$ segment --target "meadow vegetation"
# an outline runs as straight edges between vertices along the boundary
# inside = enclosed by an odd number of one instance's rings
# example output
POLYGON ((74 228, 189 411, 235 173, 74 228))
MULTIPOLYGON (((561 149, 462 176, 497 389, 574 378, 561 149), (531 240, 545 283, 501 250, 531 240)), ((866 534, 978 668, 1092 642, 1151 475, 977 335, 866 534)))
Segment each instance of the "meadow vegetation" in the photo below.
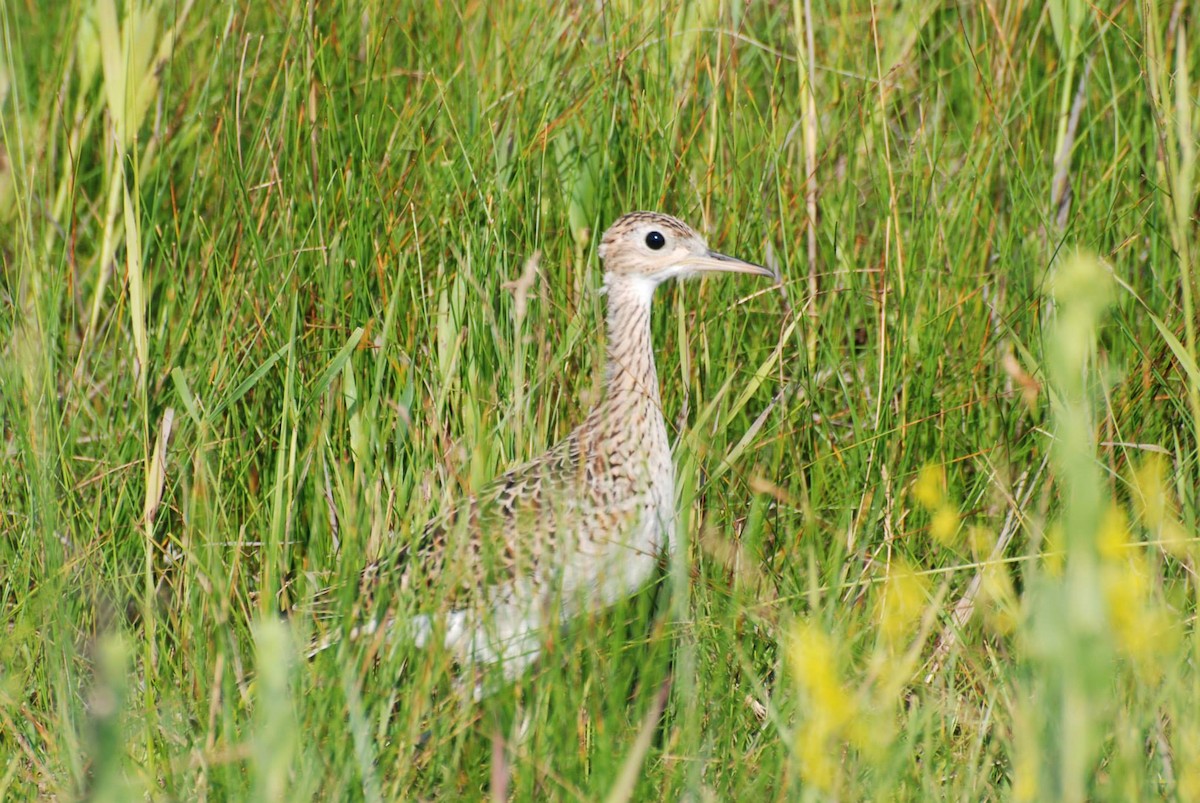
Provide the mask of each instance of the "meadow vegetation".
POLYGON ((1200 16, 1190 2, 730 2, 216 2, 209 0, 0 1, 0 798, 363 799, 431 798, 1200 800, 1199 451, 1197 142, 1200 138, 1200 16), (376 642, 345 644, 306 660, 303 645, 347 620, 359 567, 460 496, 562 437, 595 399, 603 350, 596 236, 621 213, 638 208, 668 211, 700 227, 719 250, 779 268, 779 287, 717 278, 660 290, 654 325, 663 395, 681 479, 679 545, 659 580, 627 603, 548 635, 544 656, 527 677, 476 704, 456 686, 449 655, 376 642), (316 620, 314 594, 331 585, 332 619, 316 620))

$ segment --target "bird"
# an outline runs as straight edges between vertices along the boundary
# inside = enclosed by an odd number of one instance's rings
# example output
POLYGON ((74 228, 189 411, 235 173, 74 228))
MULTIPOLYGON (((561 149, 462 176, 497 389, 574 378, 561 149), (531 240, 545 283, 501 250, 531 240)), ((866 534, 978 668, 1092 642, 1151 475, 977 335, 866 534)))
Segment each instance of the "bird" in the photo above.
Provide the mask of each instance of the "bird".
MULTIPOLYGON (((515 681, 537 660, 546 633, 584 613, 605 610, 646 585, 675 543, 675 473, 662 405, 651 334, 651 306, 656 287, 669 280, 720 272, 777 278, 773 270, 711 250, 702 236, 683 221, 664 213, 641 211, 621 215, 602 235, 596 252, 603 266, 607 341, 602 395, 581 423, 542 455, 512 468, 429 522, 417 539, 402 544, 366 566, 359 575, 358 615, 350 639, 376 634, 406 639, 420 649, 438 642, 460 662, 481 670, 498 665, 501 684, 515 681), (421 608, 436 599, 438 611, 421 608)), ((340 640, 333 632, 317 643, 310 656, 340 640)), ((473 687, 477 699, 486 692, 482 678, 473 687)))

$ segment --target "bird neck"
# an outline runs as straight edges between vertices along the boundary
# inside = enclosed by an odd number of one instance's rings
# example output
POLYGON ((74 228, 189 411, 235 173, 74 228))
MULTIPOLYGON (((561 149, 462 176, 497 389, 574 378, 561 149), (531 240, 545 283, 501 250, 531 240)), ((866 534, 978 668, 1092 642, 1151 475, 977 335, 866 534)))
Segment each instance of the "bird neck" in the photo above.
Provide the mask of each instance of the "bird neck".
POLYGON ((606 276, 607 295, 607 362, 605 380, 605 402, 610 408, 614 405, 631 407, 649 404, 661 411, 660 393, 653 351, 651 331, 651 305, 655 284, 648 279, 610 275, 606 276))

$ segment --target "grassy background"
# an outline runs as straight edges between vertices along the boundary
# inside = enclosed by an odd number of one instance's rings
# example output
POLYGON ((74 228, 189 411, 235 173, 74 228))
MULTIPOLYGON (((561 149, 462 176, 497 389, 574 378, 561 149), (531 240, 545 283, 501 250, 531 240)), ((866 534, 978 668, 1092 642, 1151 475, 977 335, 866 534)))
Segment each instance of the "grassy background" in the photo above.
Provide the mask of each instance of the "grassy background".
POLYGON ((1200 797, 1200 637, 1196 632, 1199 408, 1195 303, 1199 23, 1189 3, 859 3, 855 2, 523 3, 46 3, 0 0, 0 797, 339 799, 467 796, 635 799, 815 798, 1114 799, 1200 797), (731 277, 661 290, 654 324, 665 407, 680 467, 681 550, 669 576, 619 608, 556 633, 530 676, 477 705, 455 692, 446 655, 358 645, 303 660, 314 590, 349 578, 389 538, 407 538, 446 503, 562 437, 596 397, 602 309, 594 241, 617 214, 659 208, 694 222, 720 250, 780 267, 783 292, 731 277), (524 306, 508 286, 536 250, 542 263, 524 306))

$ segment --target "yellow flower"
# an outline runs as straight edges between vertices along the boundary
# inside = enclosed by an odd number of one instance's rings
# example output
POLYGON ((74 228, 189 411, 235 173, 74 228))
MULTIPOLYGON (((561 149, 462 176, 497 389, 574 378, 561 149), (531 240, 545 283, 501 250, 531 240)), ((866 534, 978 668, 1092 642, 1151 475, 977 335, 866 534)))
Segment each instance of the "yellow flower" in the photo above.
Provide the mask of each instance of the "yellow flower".
POLYGON ((1128 518, 1123 508, 1118 505, 1110 503, 1103 514, 1097 539, 1097 545, 1101 557, 1107 560, 1114 560, 1125 554, 1131 545, 1131 541, 1128 518))
POLYGON ((912 487, 912 493, 917 502, 930 511, 941 506, 946 497, 944 472, 940 466, 926 465, 919 473, 917 478, 912 487))
POLYGON ((1146 561, 1129 559, 1107 567, 1103 579, 1104 593, 1110 627, 1118 652, 1131 662, 1136 673, 1148 680, 1155 680, 1161 675, 1160 658, 1174 649, 1179 636, 1173 616, 1153 599, 1153 581, 1146 561))
POLYGON ((921 618, 929 597, 928 581, 905 563, 898 561, 893 563, 876 606, 876 617, 881 635, 887 647, 892 650, 904 647, 902 643, 911 636, 914 626, 921 618))
POLYGON ((859 711, 854 698, 838 679, 836 650, 829 636, 819 627, 809 622, 799 622, 793 630, 788 650, 788 659, 799 690, 805 716, 804 721, 797 727, 795 747, 802 777, 813 786, 826 791, 833 789, 837 768, 836 758, 842 753, 838 746, 849 734, 859 711))
POLYGON ((833 757, 834 751, 829 743, 830 734, 824 730, 810 724, 800 728, 796 735, 796 750, 800 763, 800 773, 806 782, 821 790, 831 791, 834 786, 836 767, 833 757))
POLYGON ((1148 528, 1157 529, 1162 525, 1172 507, 1167 484, 1168 465, 1162 455, 1152 453, 1146 457, 1134 471, 1131 478, 1132 496, 1135 512, 1148 528))
POLYGON ((957 511, 948 505, 942 505, 935 513, 930 524, 930 533, 932 538, 941 545, 949 547, 954 545, 960 526, 960 519, 957 511))
POLYGON ((802 622, 794 629, 789 655, 800 689, 819 710, 814 712, 833 724, 834 728, 839 728, 854 715, 854 704, 852 698, 839 682, 836 672, 837 658, 833 643, 824 631, 812 623, 802 622))

